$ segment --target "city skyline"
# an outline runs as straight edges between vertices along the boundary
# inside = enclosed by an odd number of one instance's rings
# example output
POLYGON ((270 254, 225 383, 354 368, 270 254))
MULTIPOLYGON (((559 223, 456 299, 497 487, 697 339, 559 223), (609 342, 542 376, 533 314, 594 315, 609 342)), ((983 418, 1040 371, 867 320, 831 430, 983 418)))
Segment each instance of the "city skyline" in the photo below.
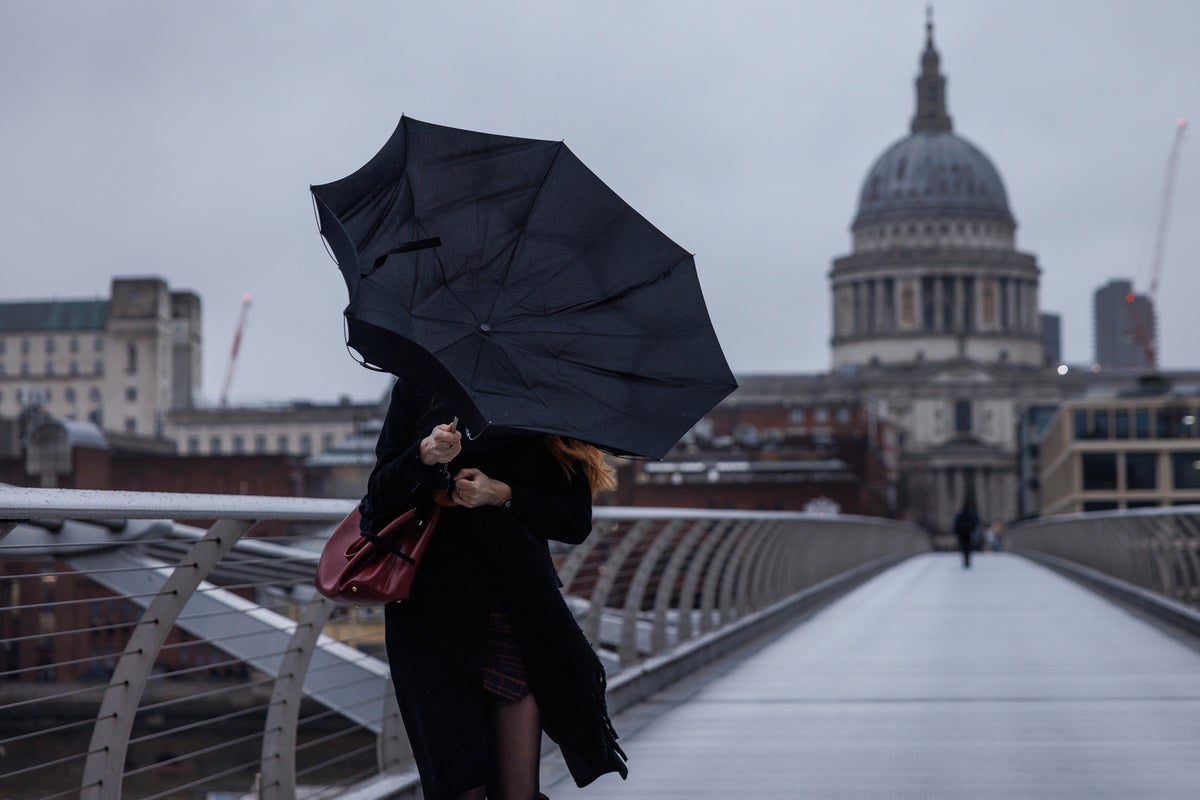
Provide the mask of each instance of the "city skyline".
MULTIPOLYGON (((136 2, 0 6, 1 64, 25 80, 0 87, 9 182, 1 228, 8 258, 0 301, 103 297, 113 275, 162 275, 175 287, 196 291, 203 301, 204 398, 217 399, 244 293, 254 297, 232 384, 232 401, 379 396, 387 379, 356 367, 340 343, 344 289, 316 234, 306 186, 347 175, 379 149, 402 112, 445 125, 563 140, 613 188, 695 257, 716 329, 735 372, 824 372, 830 365, 829 271, 833 258, 846 254, 860 184, 875 157, 907 131, 924 32, 924 5, 877 1, 834 10, 817 4, 764 3, 699 11, 681 3, 573 8, 530 2, 508 9, 398 9, 391 4, 158 5, 136 2)), ((1017 248, 1035 254, 1043 269, 1041 309, 1062 317, 1064 360, 1087 365, 1091 359, 1091 292, 1109 280, 1125 278, 1145 292, 1167 156, 1178 117, 1194 113, 1191 77, 1200 73, 1200 57, 1187 39, 1200 8, 1188 3, 944 4, 933 17, 955 130, 987 153, 1001 173, 1017 223, 1017 248)), ((1185 223, 1200 211, 1200 158, 1186 141, 1179 168, 1157 308, 1162 368, 1191 368, 1188 300, 1200 289, 1200 232, 1185 223)))

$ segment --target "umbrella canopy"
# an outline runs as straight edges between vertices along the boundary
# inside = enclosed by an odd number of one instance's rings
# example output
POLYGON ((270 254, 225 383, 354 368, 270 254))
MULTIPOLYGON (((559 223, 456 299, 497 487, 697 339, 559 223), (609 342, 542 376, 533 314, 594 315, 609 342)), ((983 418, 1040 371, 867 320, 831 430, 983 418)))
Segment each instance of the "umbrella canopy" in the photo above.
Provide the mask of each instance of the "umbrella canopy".
POLYGON ((613 453, 661 458, 701 417, 737 387, 712 327, 691 256, 649 223, 595 176, 563 143, 486 134, 433 125, 404 117, 383 149, 363 167, 344 179, 312 188, 320 226, 346 282, 348 344, 369 364, 425 386, 452 405, 470 436, 487 429, 546 432, 581 439, 613 453))

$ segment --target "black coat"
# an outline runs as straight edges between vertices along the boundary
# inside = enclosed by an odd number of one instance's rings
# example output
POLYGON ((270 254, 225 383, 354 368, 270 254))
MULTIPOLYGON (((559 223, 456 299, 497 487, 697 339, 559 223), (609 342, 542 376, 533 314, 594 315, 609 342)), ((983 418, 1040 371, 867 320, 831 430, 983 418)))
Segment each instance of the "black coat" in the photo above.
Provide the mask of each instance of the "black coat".
MULTIPOLYGON (((484 438, 471 442, 464 436, 462 454, 449 465, 451 473, 472 466, 512 487, 511 508, 443 509, 441 521, 422 562, 409 600, 385 608, 388 655, 397 695, 427 799, 451 796, 488 781, 492 748, 484 714, 482 651, 488 614, 494 605, 508 611, 532 690, 541 710, 543 728, 559 745, 576 782, 582 786, 608 771, 628 773, 605 707, 603 668, 563 600, 546 541, 582 542, 591 529, 591 491, 581 468, 569 476, 552 456, 543 436, 484 438)), ((452 415, 418 391, 397 383, 377 446, 377 461, 362 506, 364 526, 377 530, 406 508, 430 502, 431 492, 442 484, 441 469, 421 463, 418 443, 436 425, 450 421, 452 415)))

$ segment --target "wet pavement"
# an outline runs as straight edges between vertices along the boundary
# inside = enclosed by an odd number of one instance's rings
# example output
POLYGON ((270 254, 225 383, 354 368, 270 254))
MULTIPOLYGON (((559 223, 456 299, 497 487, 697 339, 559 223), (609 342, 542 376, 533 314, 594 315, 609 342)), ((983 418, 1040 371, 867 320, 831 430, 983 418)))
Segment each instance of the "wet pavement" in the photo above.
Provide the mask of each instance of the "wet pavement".
POLYGON ((774 800, 819 798, 1065 800, 1200 799, 1200 650, 1041 566, 1010 554, 981 554, 966 571, 956 553, 916 556, 874 578, 804 622, 685 681, 618 716, 616 726, 631 761, 628 782, 609 774, 583 790, 575 788, 556 754, 545 759, 542 789, 554 800, 761 798, 774 800))

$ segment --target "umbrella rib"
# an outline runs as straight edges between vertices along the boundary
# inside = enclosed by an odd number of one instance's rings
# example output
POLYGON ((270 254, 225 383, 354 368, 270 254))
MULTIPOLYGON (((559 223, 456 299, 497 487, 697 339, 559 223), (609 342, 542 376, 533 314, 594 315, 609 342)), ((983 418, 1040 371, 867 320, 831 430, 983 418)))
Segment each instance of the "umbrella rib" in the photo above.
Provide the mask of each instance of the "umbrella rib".
MULTIPOLYGON (((517 362, 504 347, 499 347, 498 351, 508 363, 514 373, 521 376, 526 392, 524 396, 535 400, 540 408, 549 416, 554 417, 560 424, 562 428, 569 430, 571 421, 561 412, 548 405, 539 393, 532 391, 533 387, 524 378, 524 372, 517 367, 517 362)), ((527 351, 527 348, 521 347, 519 343, 512 343, 516 349, 527 351)), ((536 363, 532 359, 530 363, 536 363)))
MULTIPOLYGON (((556 309, 551 313, 559 314, 583 311, 617 301, 630 294, 667 278, 671 272, 691 258, 690 254, 686 254, 675 261, 667 265, 654 275, 639 282, 625 286, 603 297, 583 301, 556 309)), ((547 282, 556 278, 571 266, 576 259, 572 259, 561 267, 547 282)), ((521 302, 533 295, 542 287, 531 291, 521 298, 521 302)), ((544 315, 526 315, 538 318, 544 315)))
MULTIPOLYGON (((561 140, 554 149, 553 157, 549 161, 539 181, 522 218, 522 223, 520 227, 514 244, 505 263, 498 281, 502 285, 506 283, 513 264, 523 246, 529 218, 542 195, 542 191, 549 175, 566 146, 561 140)), ((489 309, 489 318, 494 318, 499 297, 499 292, 493 299, 489 309)))

